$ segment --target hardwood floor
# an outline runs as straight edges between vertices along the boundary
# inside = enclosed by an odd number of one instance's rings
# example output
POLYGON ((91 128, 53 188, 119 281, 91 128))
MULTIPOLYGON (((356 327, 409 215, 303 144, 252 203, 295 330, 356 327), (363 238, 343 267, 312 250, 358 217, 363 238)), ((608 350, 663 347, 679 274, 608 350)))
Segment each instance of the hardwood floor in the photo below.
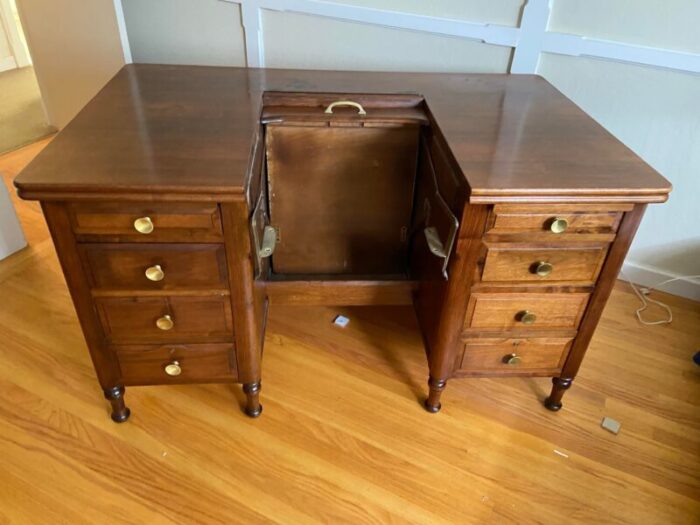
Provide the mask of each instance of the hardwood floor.
MULTIPOLYGON (((700 304, 658 293, 674 310, 674 323, 666 326, 641 326, 633 315, 638 302, 625 283, 617 285, 582 368, 559 413, 547 412, 541 404, 549 388, 549 379, 458 380, 448 383, 440 415, 427 414, 419 404, 426 392, 427 365, 411 308, 373 308, 273 307, 268 325, 262 395, 264 416, 254 421, 241 414, 241 388, 222 385, 127 388, 126 400, 133 413, 128 424, 112 424, 94 374, 53 248, 37 204, 15 201, 31 246, 0 263, 0 523, 227 523, 635 523, 699 523, 700 504, 700 369, 690 358, 700 347, 700 304), (604 415, 622 422, 621 434, 612 435, 599 426, 604 415), (331 325, 339 312, 352 320, 345 330, 331 325)), ((6 184, 45 145, 44 141, 0 158, 6 184)))

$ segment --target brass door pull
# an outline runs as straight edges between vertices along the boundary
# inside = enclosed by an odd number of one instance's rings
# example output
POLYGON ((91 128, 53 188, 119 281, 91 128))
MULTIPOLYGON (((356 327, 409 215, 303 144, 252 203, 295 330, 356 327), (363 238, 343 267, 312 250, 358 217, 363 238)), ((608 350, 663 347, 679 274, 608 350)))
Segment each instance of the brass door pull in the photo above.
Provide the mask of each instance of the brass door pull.
POLYGON ((165 366, 164 369, 165 373, 170 376, 177 376, 181 374, 182 370, 182 369, 179 362, 175 360, 165 366))
POLYGON ((516 315, 516 319, 526 325, 533 325, 536 320, 536 315, 532 312, 526 310, 520 312, 516 315))
POLYGON ((154 229, 154 225, 150 217, 142 217, 135 219, 133 224, 136 231, 142 234, 150 234, 154 229))
POLYGON ((174 326, 174 322, 171 316, 166 314, 156 320, 156 327, 161 330, 166 331, 172 329, 174 326))
POLYGON ((333 108, 339 106, 350 106, 354 107, 358 109, 358 115, 366 115, 366 112, 362 105, 356 102, 347 100, 342 100, 331 103, 327 106, 324 112, 326 114, 333 114, 333 108))
POLYGON ((160 265, 155 265, 150 267, 145 270, 145 275, 148 280, 156 282, 164 279, 165 275, 160 265))
POLYGON ((503 361, 504 363, 512 366, 516 366, 520 364, 522 360, 521 357, 514 353, 510 353, 512 354, 508 354, 503 357, 503 361))
POLYGON ((559 234, 565 232, 567 229, 569 224, 567 219, 563 218, 555 217, 552 221, 549 228, 552 233, 559 234))
POLYGON ((438 257, 442 258, 446 258, 447 254, 443 244, 440 239, 438 231, 435 227, 426 227, 424 230, 425 237, 430 251, 432 253, 438 257))
POLYGON ((543 261, 539 261, 535 267, 535 272, 538 276, 543 277, 547 277, 552 273, 553 269, 553 265, 547 262, 543 261))

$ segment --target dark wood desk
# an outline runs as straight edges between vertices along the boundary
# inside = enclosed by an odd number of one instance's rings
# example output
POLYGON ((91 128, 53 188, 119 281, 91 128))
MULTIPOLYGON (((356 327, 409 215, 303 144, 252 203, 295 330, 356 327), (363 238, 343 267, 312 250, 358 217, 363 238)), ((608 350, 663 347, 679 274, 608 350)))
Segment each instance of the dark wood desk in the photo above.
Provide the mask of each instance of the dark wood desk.
POLYGON ((112 419, 123 422, 130 416, 123 399, 125 385, 240 381, 247 396, 246 414, 259 416, 262 347, 268 307, 278 304, 414 304, 425 342, 430 373, 427 409, 437 413, 447 379, 462 376, 553 376, 554 387, 545 405, 555 411, 577 372, 647 203, 665 202, 671 185, 542 78, 531 76, 331 72, 173 66, 126 65, 14 181, 21 197, 41 202, 102 388, 112 405, 112 419))

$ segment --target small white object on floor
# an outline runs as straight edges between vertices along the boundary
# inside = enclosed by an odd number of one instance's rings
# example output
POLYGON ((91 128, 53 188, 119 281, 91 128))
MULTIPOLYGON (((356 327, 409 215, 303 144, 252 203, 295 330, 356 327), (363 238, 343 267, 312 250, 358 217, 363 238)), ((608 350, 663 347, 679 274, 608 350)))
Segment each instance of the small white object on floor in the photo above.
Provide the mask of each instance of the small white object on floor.
POLYGON ((621 427, 621 423, 613 419, 608 417, 604 417, 601 422, 601 426, 606 430, 614 434, 618 434, 621 427))
POLYGON ((555 449, 552 451, 556 454, 561 456, 565 458, 569 458, 569 455, 565 453, 555 449))
POLYGON ((338 315, 334 320, 334 324, 343 328, 347 326, 349 324, 350 320, 350 319, 342 315, 338 315))

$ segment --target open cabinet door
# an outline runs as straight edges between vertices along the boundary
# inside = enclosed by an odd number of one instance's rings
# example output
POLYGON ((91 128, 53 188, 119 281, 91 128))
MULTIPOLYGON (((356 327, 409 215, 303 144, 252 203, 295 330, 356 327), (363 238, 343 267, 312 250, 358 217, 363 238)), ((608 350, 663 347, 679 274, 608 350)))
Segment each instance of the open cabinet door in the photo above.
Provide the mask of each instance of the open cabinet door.
POLYGON ((453 371, 460 344, 460 338, 469 295, 469 290, 479 252, 471 243, 479 243, 486 218, 486 207, 467 205, 468 190, 465 180, 450 161, 436 135, 426 130, 421 138, 413 221, 410 260, 411 277, 419 283, 414 296, 414 306, 426 349, 430 370, 429 384, 431 395, 426 402, 426 409, 436 413, 440 408, 439 402, 431 403, 431 397, 437 399, 453 371))

